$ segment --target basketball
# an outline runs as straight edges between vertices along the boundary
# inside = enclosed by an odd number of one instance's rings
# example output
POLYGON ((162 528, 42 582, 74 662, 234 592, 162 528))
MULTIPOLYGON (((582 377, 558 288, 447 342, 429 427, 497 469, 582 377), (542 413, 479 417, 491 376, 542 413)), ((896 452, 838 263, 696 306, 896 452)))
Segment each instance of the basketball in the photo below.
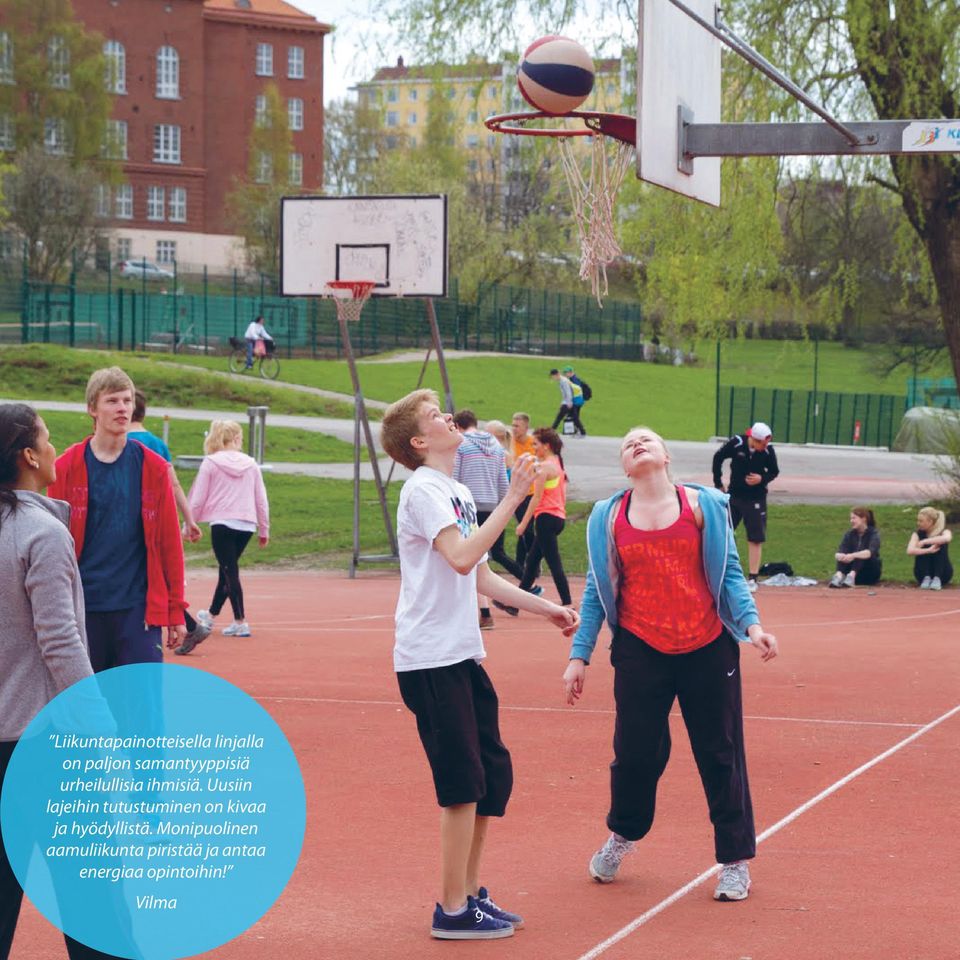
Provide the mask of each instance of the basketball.
POLYGON ((537 110, 552 115, 562 115, 577 109, 586 99, 592 91, 594 82, 594 67, 592 59, 584 47, 574 40, 561 36, 549 35, 536 40, 525 50, 518 72, 518 85, 523 98, 537 110))

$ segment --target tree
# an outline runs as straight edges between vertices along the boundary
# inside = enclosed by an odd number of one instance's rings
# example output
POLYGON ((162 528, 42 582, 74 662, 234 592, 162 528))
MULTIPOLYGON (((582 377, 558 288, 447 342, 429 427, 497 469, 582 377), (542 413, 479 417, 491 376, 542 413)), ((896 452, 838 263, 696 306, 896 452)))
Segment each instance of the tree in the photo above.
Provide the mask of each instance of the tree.
POLYGON ((48 155, 41 146, 35 145, 18 153, 18 164, 2 178, 2 193, 9 211, 7 222, 24 243, 30 277, 51 283, 62 274, 73 256, 81 263, 93 248, 98 232, 95 225, 96 194, 100 179, 95 169, 73 167, 67 158, 48 155))
POLYGON ((376 165, 386 146, 386 137, 383 128, 381 111, 368 105, 363 97, 356 101, 344 100, 332 102, 327 108, 324 115, 324 169, 327 188, 336 195, 360 195, 372 192, 372 185, 376 178, 376 165))
MULTIPOLYGON (((48 151, 68 157, 71 165, 78 167, 101 158, 113 100, 105 82, 107 65, 102 52, 102 38, 86 30, 75 18, 68 0, 4 0, 0 13, 0 33, 6 35, 6 65, 14 83, 0 83, 0 115, 12 122, 17 152, 46 143, 48 151)), ((106 170, 115 177, 116 170, 106 170)))
POLYGON ((274 276, 279 272, 280 225, 280 202, 283 196, 298 192, 298 186, 290 184, 290 156, 293 145, 286 109, 276 84, 270 83, 265 87, 248 143, 248 171, 245 177, 236 179, 226 203, 231 224, 245 240, 247 254, 251 267, 274 276))

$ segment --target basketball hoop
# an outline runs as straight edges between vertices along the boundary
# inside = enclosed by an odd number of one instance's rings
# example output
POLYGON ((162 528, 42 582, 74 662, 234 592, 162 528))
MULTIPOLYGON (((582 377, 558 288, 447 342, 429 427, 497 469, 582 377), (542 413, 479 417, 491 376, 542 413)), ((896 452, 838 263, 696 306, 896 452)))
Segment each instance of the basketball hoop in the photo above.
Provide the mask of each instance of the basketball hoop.
POLYGON ((592 111, 574 111, 560 116, 539 112, 507 114, 488 118, 484 124, 493 132, 513 135, 555 138, 570 193, 581 248, 580 279, 590 281, 593 294, 600 305, 608 290, 606 267, 622 253, 615 234, 614 206, 627 169, 631 165, 636 133, 636 122, 633 117, 592 111), (573 146, 575 137, 593 137, 589 175, 585 173, 573 146), (583 126, 528 126, 532 121, 580 121, 583 126))
POLYGON ((364 305, 375 286, 375 281, 330 281, 326 285, 334 301, 338 319, 347 322, 358 322, 364 305))

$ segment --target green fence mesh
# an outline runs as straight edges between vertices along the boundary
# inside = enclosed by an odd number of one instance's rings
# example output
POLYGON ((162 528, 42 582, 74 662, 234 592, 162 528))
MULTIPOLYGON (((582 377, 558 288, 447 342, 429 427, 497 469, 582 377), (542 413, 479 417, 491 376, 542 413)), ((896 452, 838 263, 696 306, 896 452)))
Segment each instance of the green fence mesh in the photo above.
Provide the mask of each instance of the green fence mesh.
POLYGON ((956 380, 952 377, 942 378, 911 378, 907 381, 907 409, 918 406, 938 407, 952 409, 960 409, 960 397, 958 393, 956 380))

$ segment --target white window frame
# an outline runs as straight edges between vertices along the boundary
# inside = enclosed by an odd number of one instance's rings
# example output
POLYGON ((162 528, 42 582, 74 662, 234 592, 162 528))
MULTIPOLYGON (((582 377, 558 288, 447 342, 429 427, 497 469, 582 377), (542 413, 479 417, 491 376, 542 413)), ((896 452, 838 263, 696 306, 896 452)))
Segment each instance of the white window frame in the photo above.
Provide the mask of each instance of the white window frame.
POLYGON ((287 102, 288 116, 288 126, 291 131, 302 131, 304 128, 304 102, 302 98, 289 98, 287 102))
POLYGON ((0 31, 0 83, 11 84, 15 84, 15 72, 14 45, 9 33, 5 31, 0 31))
POLYGON ((289 46, 287 53, 287 75, 288 79, 305 79, 305 52, 303 47, 297 46, 289 46))
POLYGON ((126 94, 126 53, 124 45, 118 40, 106 40, 103 46, 103 55, 105 59, 105 84, 107 91, 116 94, 126 94))
POLYGON ((394 111, 387 111, 385 115, 385 126, 389 128, 396 128, 399 124, 398 112, 394 111))
POLYGON ((108 119, 105 131, 104 156, 113 159, 128 160, 128 123, 124 120, 108 119))
POLYGON ((255 126, 262 128, 267 127, 269 119, 267 97, 263 94, 258 94, 255 99, 255 126))
POLYGON ((255 62, 255 75, 273 77, 273 45, 268 43, 258 43, 256 47, 255 62))
POLYGON ((69 50, 63 37, 55 35, 48 40, 47 47, 48 75, 51 86, 57 89, 70 89, 70 61, 69 50))
POLYGON ((409 99, 413 101, 418 101, 418 89, 414 87, 409 90, 409 99))
POLYGON ((177 242, 174 240, 165 239, 156 241, 156 255, 155 259, 157 264, 176 264, 177 242))
POLYGON ((474 124, 478 122, 478 111, 472 110, 468 112, 468 122, 474 124))
POLYGON ((57 156, 65 156, 68 152, 67 138, 65 121, 61 118, 46 118, 44 122, 44 149, 47 154, 57 156))
POLYGON ((399 90, 395 87, 389 87, 387 90, 386 102, 391 103, 395 103, 399 101, 399 90))
POLYGON ((410 112, 408 115, 408 125, 417 125, 417 112, 410 112))
POLYGON ((298 186, 303 186, 303 155, 298 153, 291 153, 289 156, 289 183, 298 186))
POLYGON ((161 186, 152 185, 147 187, 147 196, 146 219, 152 222, 161 222, 165 220, 166 216, 165 205, 166 201, 165 188, 161 186))
POLYGON ((479 145, 479 139, 478 135, 474 134, 469 134, 466 138, 466 147, 472 149, 476 149, 479 145))
POLYGON ((116 240, 116 253, 117 261, 123 261, 131 258, 132 251, 132 240, 128 237, 118 237, 116 240))
POLYGON ((181 223, 187 222, 187 191, 185 187, 170 187, 168 193, 168 219, 170 222, 181 223))
POLYGON ((156 124, 154 128, 153 163, 181 164, 181 130, 178 125, 164 124, 156 124))
POLYGON ((109 218, 112 214, 112 197, 111 190, 108 184, 99 184, 97 188, 97 194, 95 215, 100 218, 109 218))
POLYGON ((269 153, 262 151, 258 155, 255 181, 262 184, 271 183, 273 179, 273 168, 272 159, 269 153))
POLYGON ((0 114, 0 151, 14 151, 16 147, 15 122, 13 117, 8 114, 0 114))
POLYGON ((499 98, 498 88, 494 83, 488 87, 488 94, 489 98, 495 100, 499 98))
POLYGON ((163 45, 157 51, 155 62, 156 68, 156 83, 155 96, 159 99, 180 99, 179 87, 180 69, 180 59, 177 51, 173 46, 163 45))
POLYGON ((115 217, 118 219, 133 219, 133 186, 128 183, 119 185, 116 189, 114 195, 114 203, 115 217))

